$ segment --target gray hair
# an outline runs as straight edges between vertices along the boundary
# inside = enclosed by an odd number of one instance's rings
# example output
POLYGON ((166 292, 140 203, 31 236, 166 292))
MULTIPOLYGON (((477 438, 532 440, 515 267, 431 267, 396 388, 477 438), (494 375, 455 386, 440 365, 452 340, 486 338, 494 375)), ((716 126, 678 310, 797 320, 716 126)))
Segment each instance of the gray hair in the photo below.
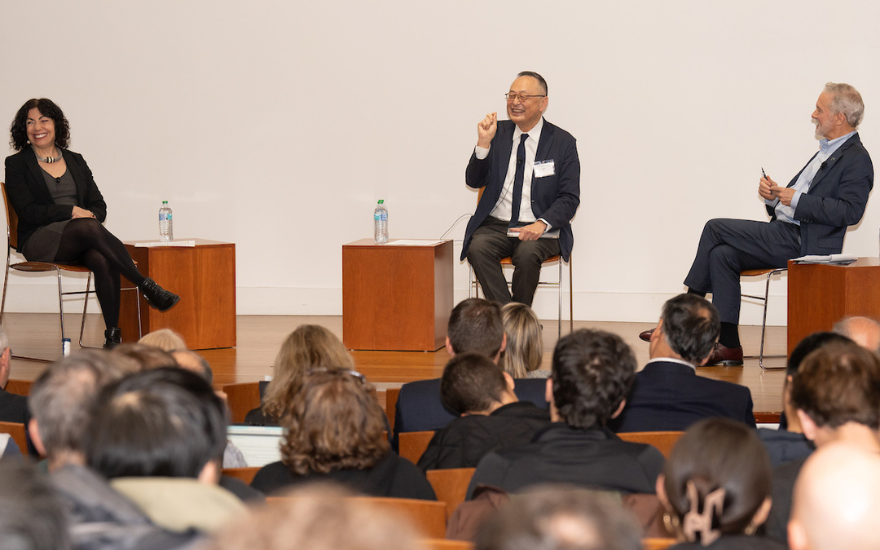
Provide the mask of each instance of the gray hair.
POLYGON ((824 92, 832 94, 832 108, 835 113, 843 113, 848 123, 853 129, 857 129, 862 120, 864 113, 864 104, 861 96, 857 90, 849 84, 828 82, 825 86, 824 92))

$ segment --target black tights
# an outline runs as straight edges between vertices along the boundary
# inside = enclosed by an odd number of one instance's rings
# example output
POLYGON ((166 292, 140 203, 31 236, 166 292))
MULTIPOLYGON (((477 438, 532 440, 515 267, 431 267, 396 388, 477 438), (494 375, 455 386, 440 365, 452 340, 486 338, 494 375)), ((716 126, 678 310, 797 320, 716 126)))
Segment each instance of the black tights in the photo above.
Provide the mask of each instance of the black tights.
POLYGON ((66 263, 78 263, 90 269, 94 274, 96 295, 101 306, 106 328, 118 327, 119 322, 121 284, 120 274, 139 287, 145 279, 136 267, 122 242, 108 231, 100 222, 92 218, 77 218, 70 221, 64 228, 55 261, 66 263))

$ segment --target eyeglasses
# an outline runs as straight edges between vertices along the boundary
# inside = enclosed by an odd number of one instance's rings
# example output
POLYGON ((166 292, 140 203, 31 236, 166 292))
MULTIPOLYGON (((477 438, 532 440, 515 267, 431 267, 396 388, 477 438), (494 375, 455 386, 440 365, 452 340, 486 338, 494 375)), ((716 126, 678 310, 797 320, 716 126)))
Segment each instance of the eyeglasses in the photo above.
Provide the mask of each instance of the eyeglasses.
POLYGON ((504 94, 504 95, 508 102, 512 102, 519 98, 520 102, 524 103, 528 100, 532 98, 542 98, 547 96, 545 95, 535 95, 521 94, 523 93, 518 94, 513 92, 509 92, 504 94))

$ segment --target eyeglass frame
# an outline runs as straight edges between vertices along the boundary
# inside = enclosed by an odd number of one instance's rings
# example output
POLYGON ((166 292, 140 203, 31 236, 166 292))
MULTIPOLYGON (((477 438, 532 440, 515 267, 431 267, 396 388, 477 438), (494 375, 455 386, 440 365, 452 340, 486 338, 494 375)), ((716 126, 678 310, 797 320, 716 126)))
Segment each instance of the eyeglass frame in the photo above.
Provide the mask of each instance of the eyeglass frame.
POLYGON ((529 100, 533 98, 546 98, 547 96, 546 94, 540 95, 531 95, 512 92, 504 93, 504 96, 508 102, 515 101, 518 97, 520 100, 520 102, 524 103, 529 100))

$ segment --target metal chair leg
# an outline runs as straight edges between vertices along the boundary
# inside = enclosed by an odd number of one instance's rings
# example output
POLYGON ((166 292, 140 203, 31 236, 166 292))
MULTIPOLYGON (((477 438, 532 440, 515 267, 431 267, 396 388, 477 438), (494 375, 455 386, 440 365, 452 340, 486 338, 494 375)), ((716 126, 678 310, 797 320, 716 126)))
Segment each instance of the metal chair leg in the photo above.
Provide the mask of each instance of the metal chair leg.
POLYGON ((562 307, 562 267, 563 261, 560 256, 558 263, 558 280, 557 284, 558 294, 558 339, 561 339, 562 307))
POLYGON ((87 312, 87 307, 89 298, 91 282, 92 273, 89 272, 85 294, 84 305, 81 324, 81 329, 79 339, 79 344, 80 348, 84 347, 83 342, 84 326, 86 318, 87 312))

